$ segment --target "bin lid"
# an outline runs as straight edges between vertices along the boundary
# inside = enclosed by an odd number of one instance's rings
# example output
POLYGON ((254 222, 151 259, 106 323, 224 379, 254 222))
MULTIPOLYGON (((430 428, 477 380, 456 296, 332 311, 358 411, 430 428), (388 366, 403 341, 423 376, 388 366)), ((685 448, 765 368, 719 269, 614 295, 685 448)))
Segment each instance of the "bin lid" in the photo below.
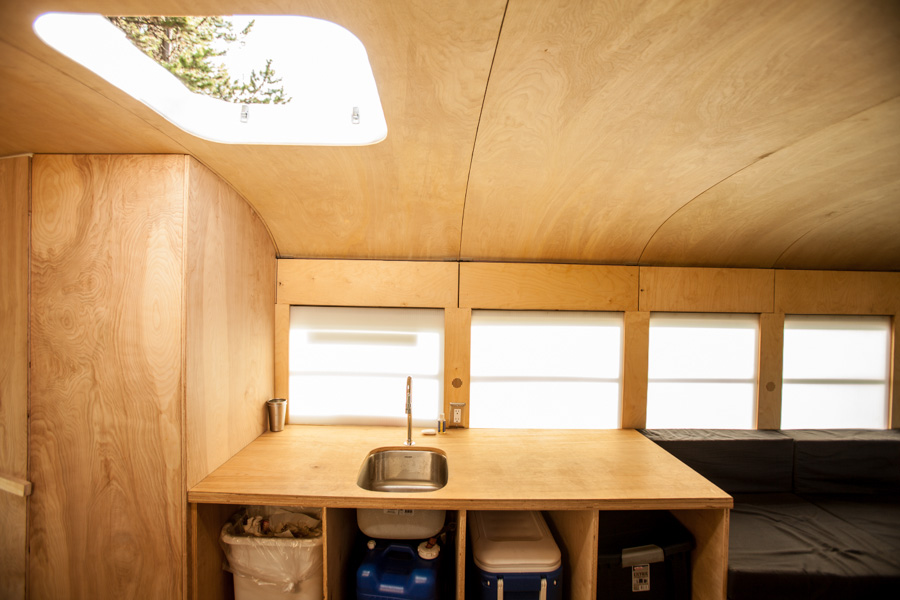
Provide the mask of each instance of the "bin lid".
POLYGON ((536 511, 475 511, 470 514, 470 531, 474 561, 477 567, 490 573, 516 573, 547 572, 555 570, 561 566, 561 554, 541 513, 536 511))

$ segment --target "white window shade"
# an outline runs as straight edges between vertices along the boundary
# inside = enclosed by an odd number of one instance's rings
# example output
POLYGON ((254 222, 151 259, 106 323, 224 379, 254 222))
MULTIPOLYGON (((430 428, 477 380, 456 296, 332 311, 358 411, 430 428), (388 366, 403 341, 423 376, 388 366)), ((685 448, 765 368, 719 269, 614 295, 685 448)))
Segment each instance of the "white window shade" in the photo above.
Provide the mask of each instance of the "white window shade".
POLYGON ((758 351, 758 317, 753 315, 687 314, 653 313, 650 320, 647 420, 647 428, 755 428, 757 359, 758 351))
POLYGON ((471 347, 470 428, 618 428, 620 423, 623 317, 619 313, 510 311, 473 311, 471 347))
POLYGON ((806 316, 792 315, 785 318, 782 408, 781 428, 786 429, 809 428, 887 428, 890 346, 890 317, 828 316, 806 316))
POLYGON ((407 375, 413 378, 413 416, 415 426, 435 427, 443 401, 443 310, 324 307, 291 307, 289 370, 290 422, 313 424, 359 424, 402 425, 406 423, 405 406, 405 388, 407 375))

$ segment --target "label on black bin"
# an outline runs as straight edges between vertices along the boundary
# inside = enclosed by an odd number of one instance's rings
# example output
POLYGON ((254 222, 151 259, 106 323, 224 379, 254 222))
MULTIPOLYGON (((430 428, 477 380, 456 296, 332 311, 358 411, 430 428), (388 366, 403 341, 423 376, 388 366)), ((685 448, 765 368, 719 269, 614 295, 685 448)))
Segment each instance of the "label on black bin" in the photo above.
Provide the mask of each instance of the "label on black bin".
POLYGON ((650 564, 632 565, 632 592, 650 591, 650 564))

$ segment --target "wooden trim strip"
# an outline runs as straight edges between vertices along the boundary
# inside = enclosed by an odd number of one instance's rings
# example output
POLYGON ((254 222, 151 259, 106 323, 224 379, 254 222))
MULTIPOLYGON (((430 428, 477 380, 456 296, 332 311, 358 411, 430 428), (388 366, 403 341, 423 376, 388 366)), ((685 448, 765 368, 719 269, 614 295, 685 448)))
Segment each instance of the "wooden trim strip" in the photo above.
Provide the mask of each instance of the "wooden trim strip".
POLYGON ((646 426, 647 397, 648 382, 649 338, 649 312, 630 312, 625 313, 624 319, 623 348, 623 393, 621 427, 626 429, 631 428, 638 429, 646 426))
POLYGON ((461 263, 459 279, 459 307, 479 309, 617 311, 637 310, 638 267, 624 266, 574 265, 505 263, 461 263))
POLYGON ((892 320, 892 328, 891 351, 890 359, 891 369, 889 412, 889 427, 895 429, 900 429, 900 392, 898 392, 897 386, 900 381, 900 315, 894 314, 892 320))
POLYGON ((640 311, 747 313, 773 312, 774 284, 774 271, 760 269, 700 268, 640 267, 640 311))
POLYGON ((759 328, 759 341, 757 393, 757 429, 779 429, 781 420, 783 363, 784 325, 784 313, 764 313, 760 315, 759 328))
POLYGON ((468 427, 469 420, 470 384, 471 324, 472 310, 465 308, 447 308, 444 312, 445 325, 444 338, 445 349, 444 354, 444 411, 447 427, 468 427), (457 424, 452 421, 451 403, 462 403, 466 405, 462 411, 462 424, 457 424))
POLYGON ((900 273, 836 271, 775 271, 775 312, 790 314, 881 315, 892 315, 900 313, 900 273))
POLYGON ((436 262, 278 259, 277 304, 331 306, 395 307, 441 308, 457 307, 458 277, 458 265, 454 262, 436 262))
POLYGON ((3 491, 19 497, 27 497, 31 495, 32 491, 32 483, 28 481, 10 476, 0 475, 0 491, 3 491))

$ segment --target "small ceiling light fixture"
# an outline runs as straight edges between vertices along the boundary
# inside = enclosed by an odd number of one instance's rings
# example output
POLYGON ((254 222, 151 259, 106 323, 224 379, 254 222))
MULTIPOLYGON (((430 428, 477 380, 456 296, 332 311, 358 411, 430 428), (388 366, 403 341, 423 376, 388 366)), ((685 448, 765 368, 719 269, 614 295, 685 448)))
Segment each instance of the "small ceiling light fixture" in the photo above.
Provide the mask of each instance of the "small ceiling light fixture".
POLYGON ((303 16, 239 15, 224 18, 234 21, 236 31, 245 23, 254 22, 245 44, 235 52, 236 57, 224 56, 230 70, 242 68, 240 63, 255 64, 272 58, 290 102, 285 104, 254 104, 252 122, 247 104, 240 105, 240 119, 234 119, 236 104, 192 92, 174 75, 131 43, 120 29, 100 14, 46 13, 34 21, 34 30, 44 42, 143 103, 186 132, 209 141, 232 144, 352 146, 374 144, 386 138, 387 127, 377 88, 364 46, 355 35, 335 23, 303 16), (345 111, 348 105, 353 107, 353 116, 348 124, 345 111), (359 114, 364 109, 367 115, 366 124, 360 123, 359 114))

